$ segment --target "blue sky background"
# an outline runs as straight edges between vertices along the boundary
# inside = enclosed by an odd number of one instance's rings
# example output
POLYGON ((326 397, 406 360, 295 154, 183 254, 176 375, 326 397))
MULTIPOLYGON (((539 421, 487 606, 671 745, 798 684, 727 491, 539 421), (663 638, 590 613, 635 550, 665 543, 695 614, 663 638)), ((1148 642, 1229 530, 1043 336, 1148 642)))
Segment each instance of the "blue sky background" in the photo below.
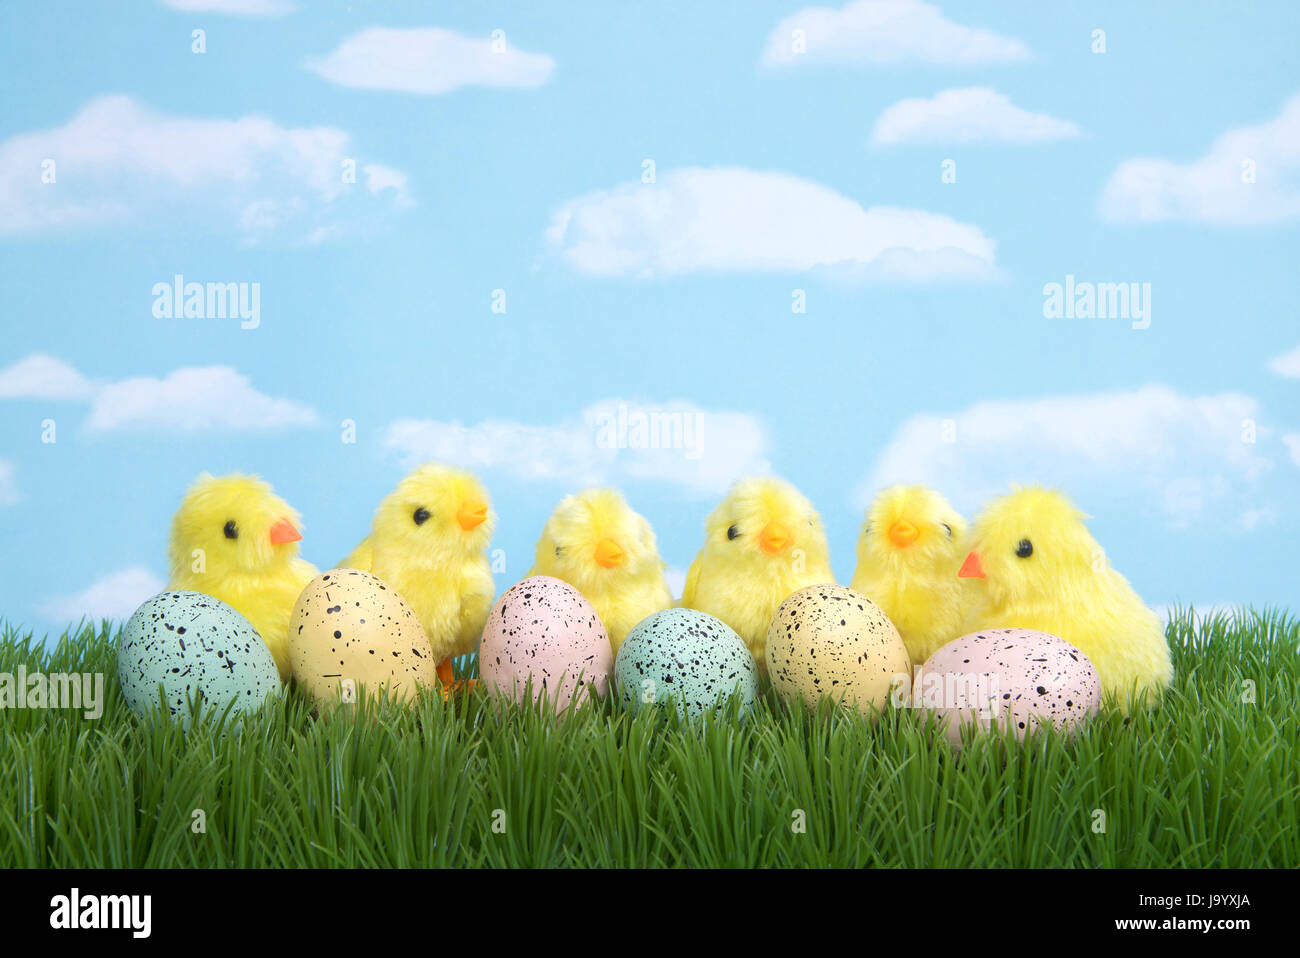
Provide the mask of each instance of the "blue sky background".
MULTIPOLYGON (((884 62, 870 40, 819 47, 789 66, 762 62, 770 35, 801 10, 797 2, 610 4, 315 4, 279 15, 228 15, 217 0, 136 3, 9 3, 0 8, 0 509, 0 615, 35 631, 60 631, 75 612, 128 615, 150 577, 164 580, 167 522, 185 488, 198 472, 258 471, 305 516, 304 557, 327 568, 364 536, 373 507, 421 453, 389 442, 394 421, 419 419, 434 448, 479 470, 494 496, 507 587, 527 571, 535 538, 556 500, 591 479, 618 484, 655 526, 666 562, 684 570, 730 474, 768 467, 798 484, 825 516, 837 576, 848 582, 865 496, 889 479, 927 479, 969 513, 1009 479, 1054 481, 1092 515, 1093 532, 1149 603, 1294 603, 1300 439, 1300 323, 1297 312, 1300 131, 1285 110, 1300 86, 1294 51, 1300 8, 1291 3, 942 4, 948 22, 1018 41, 1029 55, 969 64, 942 50, 884 62), (626 275, 593 275, 546 238, 554 214, 572 202, 613 217, 634 258, 659 241, 633 213, 591 195, 624 184, 671 192, 676 172, 721 169, 787 174, 856 205, 927 211, 976 228, 997 245, 989 275, 857 276, 802 265, 787 244, 774 260, 755 260, 743 230, 723 238, 742 265, 720 269, 690 259, 675 273, 652 258, 626 275), (147 141, 148 162, 110 163, 57 132, 104 94, 125 95, 146 115, 220 122, 260 115, 280 130, 328 128, 347 134, 342 154, 406 177, 399 189, 305 187, 301 170, 336 169, 328 148, 317 165, 282 165, 273 145, 184 176, 197 157, 224 150, 197 133, 147 141), (333 83, 303 65, 374 27, 441 27, 476 43, 503 29, 511 50, 552 58, 551 68, 429 95, 333 83), (686 403, 714 424, 703 468, 677 451, 582 460, 555 451, 548 479, 520 452, 561 434, 582 442, 582 410, 612 398, 636 404, 686 403), (875 121, 900 100, 989 87, 1021 109, 1071 122, 1083 135, 1038 143, 989 127, 972 143, 941 122, 924 141, 870 147, 875 121), (247 380, 230 404, 266 396, 294 403, 282 425, 188 421, 171 405, 96 410, 104 383, 226 366, 247 380), (1066 278, 1152 284, 1152 324, 1043 317, 1043 285, 1066 278), (152 287, 179 272, 189 280, 260 283, 262 321, 154 318, 152 287), (1267 124, 1256 145, 1259 189, 1178 172, 1210 156, 1224 133, 1267 124), (1155 213, 1117 213, 1102 200, 1116 171, 1135 158, 1163 158, 1155 213), (226 203, 295 197, 301 205, 281 226, 241 230, 226 203), (86 197, 112 203, 89 222, 54 220, 86 197), (931 425, 944 417, 957 422, 958 444, 934 448, 931 425), (52 370, 67 366, 92 385, 57 387, 52 370), (41 185, 38 156, 59 162, 58 183, 41 185), (806 290, 807 314, 791 313, 791 290, 806 290), (341 420, 356 420, 357 443, 340 442, 341 420), (657 184, 639 184, 645 158, 656 162, 657 184), (57 443, 41 443, 42 420, 56 420, 57 443), (206 30, 206 53, 191 53, 192 29, 206 30), (1256 442, 1241 443, 1241 419, 1256 421, 1256 442), (1106 53, 1091 53, 1093 29, 1106 30, 1106 53), (958 181, 942 183, 940 163, 952 158, 958 181), (506 291, 507 313, 491 312, 495 289, 506 291)), ((690 203, 676 203, 667 235, 692 228, 690 203)), ((859 220, 825 226, 850 251, 859 220)))

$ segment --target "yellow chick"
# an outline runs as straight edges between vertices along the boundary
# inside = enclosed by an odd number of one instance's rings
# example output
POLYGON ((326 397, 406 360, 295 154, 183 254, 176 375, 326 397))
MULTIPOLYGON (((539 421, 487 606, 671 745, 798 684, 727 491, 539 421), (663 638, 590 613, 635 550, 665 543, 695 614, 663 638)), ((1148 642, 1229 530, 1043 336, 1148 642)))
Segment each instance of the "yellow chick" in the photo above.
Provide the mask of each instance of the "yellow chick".
POLYGON ((373 573, 396 590, 407 601, 423 625, 438 664, 437 672, 447 690, 453 686, 452 658, 475 651, 496 591, 487 552, 496 520, 486 490, 470 472, 431 462, 412 471, 377 507, 369 534, 340 565, 373 573))
POLYGON ((820 518, 810 502, 790 483, 776 478, 748 478, 737 482, 706 520, 705 542, 689 569, 680 605, 716 616, 736 631, 749 647, 761 672, 766 672, 765 646, 767 629, 780 604, 793 592, 810 585, 833 583, 828 546, 820 518))
POLYGON ((1038 487, 1014 488, 1011 494, 993 501, 975 523, 973 546, 958 575, 981 580, 962 632, 971 632, 986 628, 1015 627, 1034 629, 1056 635, 1084 651, 1099 673, 1103 695, 1114 692, 1124 713, 1134 705, 1149 701, 1171 682, 1174 673, 1161 619, 1142 602, 1125 578, 1111 567, 1104 553, 1082 522, 1086 517, 1061 494, 1038 487))
POLYGON ((536 546, 535 563, 528 575, 548 575, 564 580, 579 590, 592 605, 607 630, 614 655, 629 631, 645 617, 674 605, 664 574, 665 566, 657 551, 655 535, 649 522, 630 508, 621 494, 611 489, 589 489, 562 500, 547 522, 536 546))
POLYGON ((306 584, 319 573, 316 568, 299 557, 300 521, 298 513, 272 491, 272 487, 257 476, 233 475, 216 478, 204 472, 190 487, 172 521, 169 546, 170 576, 169 588, 198 591, 219 598, 246 617, 261 636, 271 652, 282 679, 290 678, 287 627, 295 603, 306 584))
POLYGON ((967 522, 938 492, 919 485, 895 485, 880 492, 869 508, 857 545, 857 567, 850 587, 878 604, 897 628, 914 663, 923 663, 933 651, 962 634, 964 583, 955 575, 965 554, 967 522))

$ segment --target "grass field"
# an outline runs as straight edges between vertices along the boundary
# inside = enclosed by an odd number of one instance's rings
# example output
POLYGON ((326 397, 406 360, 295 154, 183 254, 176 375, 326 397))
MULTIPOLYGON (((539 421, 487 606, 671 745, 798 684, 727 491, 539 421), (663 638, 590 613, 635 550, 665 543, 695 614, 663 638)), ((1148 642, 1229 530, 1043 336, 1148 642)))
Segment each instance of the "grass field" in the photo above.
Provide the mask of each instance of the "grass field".
POLYGON ((410 713, 385 707, 317 717, 293 692, 233 733, 205 722, 187 736, 174 725, 148 726, 128 712, 117 689, 114 636, 106 626, 65 635, 52 651, 28 634, 0 626, 0 671, 104 672, 106 704, 98 721, 69 710, 0 710, 0 864, 5 867, 592 866, 849 866, 1294 867, 1300 865, 1300 654, 1300 621, 1286 613, 1245 611, 1201 622, 1184 609, 1168 625, 1178 678, 1158 710, 1129 719, 1105 713, 1072 743, 1041 735, 1024 745, 992 737, 958 756, 911 712, 894 713, 875 726, 847 713, 790 711, 771 698, 750 720, 683 725, 667 714, 630 717, 600 702, 557 724, 528 709, 498 709, 479 692, 450 705, 430 694, 410 713))

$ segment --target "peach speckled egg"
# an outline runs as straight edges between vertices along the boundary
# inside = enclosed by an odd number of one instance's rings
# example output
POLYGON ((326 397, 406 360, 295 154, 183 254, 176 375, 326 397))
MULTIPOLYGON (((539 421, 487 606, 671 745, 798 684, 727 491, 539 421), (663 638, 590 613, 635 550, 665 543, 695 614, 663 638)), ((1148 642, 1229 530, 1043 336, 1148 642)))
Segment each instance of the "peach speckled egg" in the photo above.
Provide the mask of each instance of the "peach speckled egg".
POLYGON ((317 576, 304 589, 297 601, 289 623, 289 648, 291 669, 295 682, 320 702, 352 701, 363 692, 368 696, 384 691, 390 699, 414 701, 417 686, 432 686, 436 680, 434 656, 423 628, 412 609, 398 593, 373 574, 359 570, 336 568, 317 576))
POLYGON ((490 693, 523 700, 531 679, 532 699, 537 700, 544 692, 549 702, 562 711, 591 692, 604 696, 614 661, 608 635, 593 607, 572 585, 550 576, 530 576, 508 589, 492 608, 482 636, 479 657, 481 681, 490 693))
POLYGON ((953 744, 961 746, 961 727, 975 723, 987 730, 997 717, 1008 714, 1018 738, 1022 739, 1038 724, 1051 724, 1069 736, 1080 723, 1099 712, 1101 688, 1097 671, 1083 652, 1052 634, 1023 628, 989 629, 962 636, 936 650, 923 666, 913 685, 913 707, 932 709, 945 723, 945 734, 953 744))
POLYGON ((816 585, 796 591, 781 604, 767 631, 766 660, 773 687, 784 697, 798 697, 811 707, 823 696, 829 696, 868 715, 876 715, 889 705, 894 688, 900 689, 901 703, 906 705, 912 661, 895 626, 878 606, 861 594, 840 585, 816 585))

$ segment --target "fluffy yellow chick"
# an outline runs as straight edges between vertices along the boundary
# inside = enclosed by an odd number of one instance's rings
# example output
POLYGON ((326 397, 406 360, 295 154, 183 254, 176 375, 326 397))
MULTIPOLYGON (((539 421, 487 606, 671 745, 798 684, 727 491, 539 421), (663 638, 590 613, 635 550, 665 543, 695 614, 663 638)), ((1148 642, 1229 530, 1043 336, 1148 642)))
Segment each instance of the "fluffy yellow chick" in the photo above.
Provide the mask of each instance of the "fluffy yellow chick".
POLYGON ((470 472, 430 462, 413 471, 377 506, 370 533, 339 566, 371 572, 395 589, 407 601, 423 625, 438 664, 437 672, 447 690, 453 685, 452 658, 475 651, 496 591, 487 552, 496 520, 486 490, 470 472))
POLYGON ((791 483, 775 478, 749 478, 738 481, 706 520, 705 543, 689 569, 680 605, 714 615, 735 630, 747 644, 761 672, 766 672, 765 646, 767 629, 780 604, 793 592, 810 585, 834 583, 822 521, 810 502, 791 483))
POLYGON ((282 679, 290 678, 287 627, 295 602, 306 584, 319 573, 315 567, 298 557, 300 519, 298 513, 272 491, 272 487, 256 476, 234 475, 216 478, 204 472, 190 487, 172 521, 169 546, 170 576, 169 588, 199 591, 224 601, 246 617, 262 637, 271 652, 282 679))
POLYGON ((1150 700, 1172 681, 1173 669, 1161 619, 1146 607, 1124 577, 1114 570, 1082 521, 1087 518, 1062 495, 1039 487, 1027 487, 993 501, 976 521, 972 549, 958 574, 981 581, 962 632, 988 628, 1017 627, 1040 630, 1058 636, 1082 650, 1097 668, 1104 694, 1114 693, 1123 711, 1150 700))
POLYGON ((880 492, 869 508, 857 545, 857 567, 850 587, 878 604, 897 628, 914 663, 923 663, 933 651, 962 634, 964 583, 955 575, 965 554, 967 522, 939 493, 920 485, 895 485, 880 492))
POLYGON ((548 575, 564 580, 579 590, 592 605, 607 630, 614 655, 629 631, 645 617, 674 605, 664 574, 665 566, 658 553, 655 536, 649 521, 630 508, 621 494, 611 489, 589 489, 563 499, 547 521, 536 547, 535 562, 528 575, 548 575))

